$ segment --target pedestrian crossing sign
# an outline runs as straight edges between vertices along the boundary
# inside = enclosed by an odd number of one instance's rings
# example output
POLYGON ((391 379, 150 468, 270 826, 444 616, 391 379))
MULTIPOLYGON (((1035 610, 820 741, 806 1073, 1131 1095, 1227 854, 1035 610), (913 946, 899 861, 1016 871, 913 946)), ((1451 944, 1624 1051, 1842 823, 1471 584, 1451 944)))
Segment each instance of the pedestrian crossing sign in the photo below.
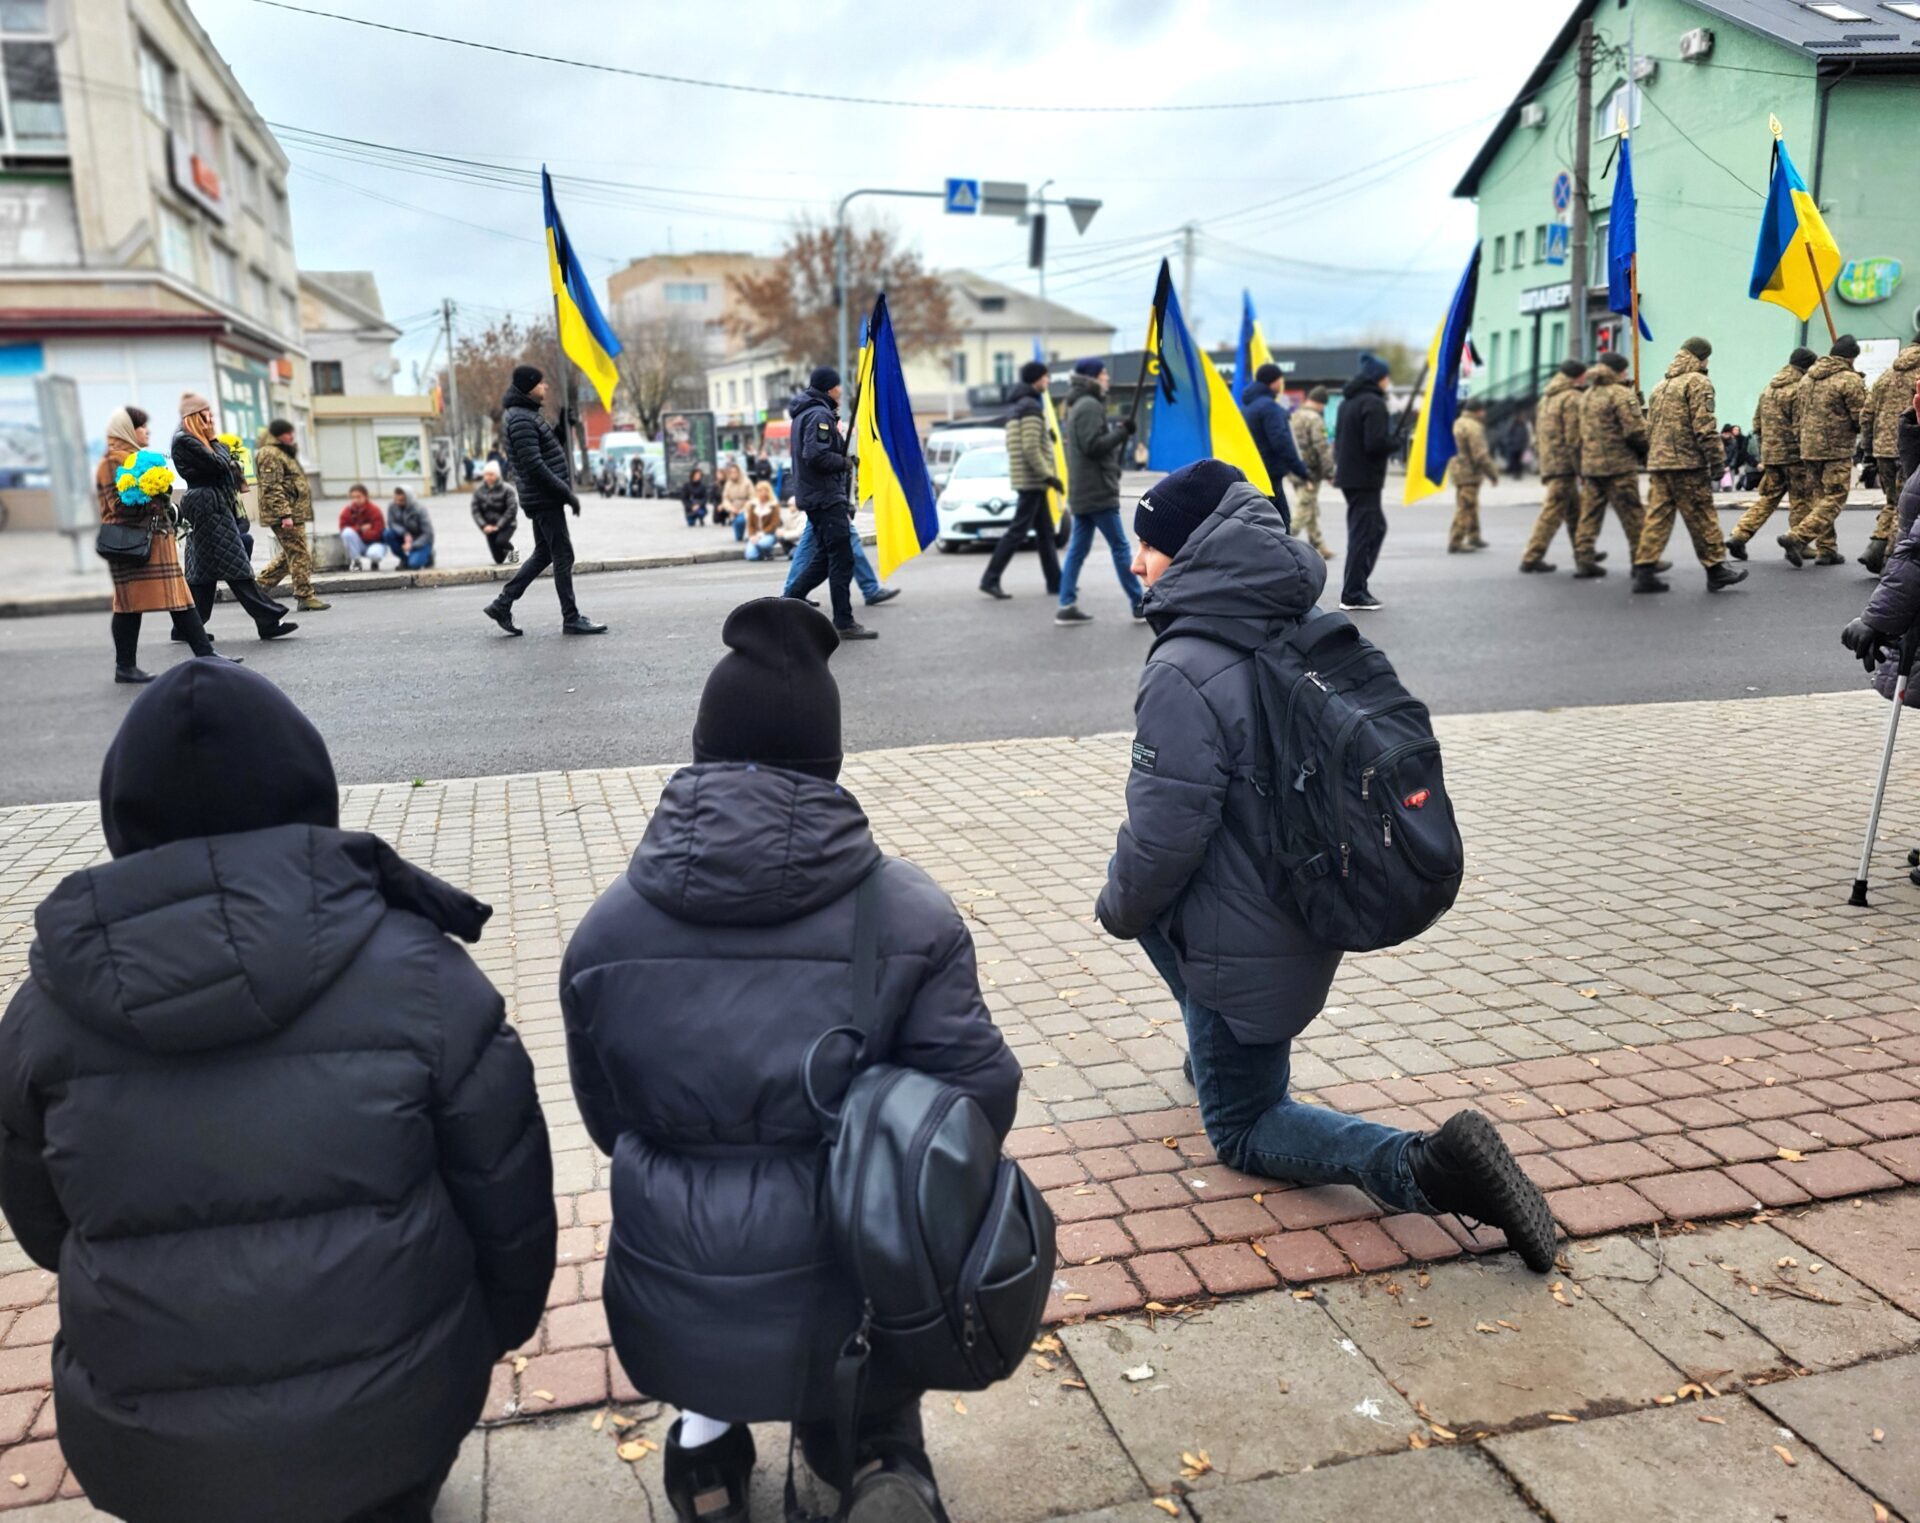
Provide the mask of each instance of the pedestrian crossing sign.
POLYGON ((949 178, 945 181, 945 211, 951 214, 968 215, 978 215, 981 203, 980 183, 977 179, 949 178))

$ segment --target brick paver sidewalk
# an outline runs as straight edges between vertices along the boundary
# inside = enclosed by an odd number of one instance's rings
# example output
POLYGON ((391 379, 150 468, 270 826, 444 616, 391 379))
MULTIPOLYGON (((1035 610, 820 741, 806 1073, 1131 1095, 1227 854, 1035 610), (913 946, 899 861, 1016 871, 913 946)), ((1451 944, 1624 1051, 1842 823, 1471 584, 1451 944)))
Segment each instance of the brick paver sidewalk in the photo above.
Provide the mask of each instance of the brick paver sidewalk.
MULTIPOLYGON (((1920 829, 1910 770, 1897 770, 1883 831, 1876 910, 1844 905, 1885 708, 1866 694, 1448 718, 1438 723, 1468 846, 1470 879, 1454 912, 1421 942, 1345 963, 1327 1011, 1300 1043, 1295 1083, 1316 1100, 1422 1127, 1469 1103, 1497 1120, 1574 1235, 1875 1191, 1920 1178, 1920 967, 1914 891, 1897 865, 1920 829)), ((1060 1216, 1062 1263, 1050 1312, 1058 1321, 1439 1259, 1497 1244, 1449 1219, 1386 1217, 1354 1190, 1285 1188, 1236 1175, 1212 1160, 1182 1077, 1179 1014, 1138 951, 1106 940, 1090 916, 1121 805, 1123 737, 921 748, 856 757, 846 773, 887 847, 922 864, 959 900, 974 929, 990 1003, 1027 1072, 1013 1145, 1060 1216)), ((494 1421, 636 1397, 609 1356, 599 1288, 609 1209, 604 1170, 571 1103, 555 981, 565 939, 602 886, 623 870, 668 771, 646 769, 350 788, 343 817, 497 906, 477 959, 503 990, 535 1061, 552 1131, 563 1228, 549 1319, 531 1344, 499 1369, 487 1413, 494 1421)), ((8 1241, 0 1246, 0 1507, 29 1504, 67 1487, 45 1398, 55 1285, 8 1241)), ((95 809, 80 805, 0 811, 0 992, 23 974, 35 903, 100 850, 95 809)))

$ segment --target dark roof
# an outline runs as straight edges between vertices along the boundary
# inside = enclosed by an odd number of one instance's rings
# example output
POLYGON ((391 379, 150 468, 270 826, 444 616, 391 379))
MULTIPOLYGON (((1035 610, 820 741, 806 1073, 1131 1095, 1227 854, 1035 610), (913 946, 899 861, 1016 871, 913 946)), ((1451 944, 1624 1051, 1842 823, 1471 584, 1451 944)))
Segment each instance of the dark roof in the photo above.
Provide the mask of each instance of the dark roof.
MULTIPOLYGON (((1857 21, 1838 20, 1813 9, 1807 0, 1687 0, 1705 14, 1703 20, 1720 19, 1819 61, 1835 59, 1877 70, 1920 71, 1920 20, 1904 16, 1881 0, 1841 0, 1845 7, 1864 18, 1857 21)), ((1599 0, 1578 0, 1551 44, 1468 167, 1452 194, 1466 199, 1476 195, 1480 180, 1516 123, 1522 107, 1537 97, 1563 55, 1575 45, 1581 21, 1598 9, 1599 0)))

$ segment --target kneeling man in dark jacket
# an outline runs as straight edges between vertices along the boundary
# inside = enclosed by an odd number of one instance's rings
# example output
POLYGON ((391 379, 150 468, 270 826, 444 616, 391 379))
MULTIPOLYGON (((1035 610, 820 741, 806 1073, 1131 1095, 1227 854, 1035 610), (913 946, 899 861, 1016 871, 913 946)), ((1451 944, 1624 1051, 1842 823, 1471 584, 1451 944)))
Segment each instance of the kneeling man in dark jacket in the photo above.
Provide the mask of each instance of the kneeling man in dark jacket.
POLYGON ((448 935, 476 941, 491 908, 404 861, 378 836, 339 829, 335 774, 319 733, 271 682, 233 666, 194 660, 152 682, 129 710, 102 771, 102 825, 112 860, 71 875, 38 907, 29 976, 0 1022, 0 1207, 28 1254, 61 1277, 52 1381, 61 1446, 97 1507, 130 1523, 425 1523, 462 1440, 482 1413, 493 1363, 536 1331, 555 1264, 556 1228, 548 1140, 529 1061, 490 982, 448 935))
MULTIPOLYGON (((1551 1268, 1555 1230, 1545 1202, 1482 1114, 1463 1110, 1430 1135, 1412 1133, 1292 1099, 1289 1092, 1290 1043, 1321 1010, 1342 954, 1314 939, 1296 913, 1266 891, 1263 869, 1275 851, 1270 808, 1252 786, 1258 747, 1255 662, 1248 653, 1308 616, 1325 583, 1325 563, 1303 541, 1289 536, 1273 503, 1230 464, 1206 459, 1168 475, 1141 498, 1134 523, 1141 546, 1134 569, 1148 588, 1143 609, 1159 637, 1140 681, 1125 822, 1095 912, 1110 935, 1139 942, 1182 1007, 1203 1124, 1219 1158, 1236 1169, 1277 1179, 1355 1185, 1396 1212, 1453 1212, 1500 1228, 1532 1269, 1551 1268)), ((1288 775, 1286 759, 1278 758, 1271 775, 1288 775)))
MULTIPOLYGON (((815 1474, 843 1489, 851 1478, 834 1473, 834 1357, 861 1321, 858 1291, 837 1259, 824 1199, 822 1130, 801 1083, 801 1060, 819 1035, 854 1021, 855 889, 878 874, 878 1014, 889 1062, 936 1076, 975 1100, 1002 1139, 1013 1121, 1021 1070, 985 1008, 968 927, 949 897, 921 869, 880 852, 860 805, 837 781, 842 763, 840 695, 827 664, 839 641, 828 617, 795 598, 761 598, 735 609, 723 627, 727 653, 709 675, 691 740, 696 763, 671 778, 628 869, 584 918, 562 961, 561 996, 573 1085, 590 1137, 612 1160, 613 1223, 604 1295, 615 1351, 637 1388, 684 1409, 665 1447, 665 1491, 685 1523, 744 1523, 755 1448, 745 1423, 791 1422, 815 1474)), ((918 1392, 869 1388, 859 1424, 850 1516, 861 1523, 945 1520, 922 1441, 918 1392)))

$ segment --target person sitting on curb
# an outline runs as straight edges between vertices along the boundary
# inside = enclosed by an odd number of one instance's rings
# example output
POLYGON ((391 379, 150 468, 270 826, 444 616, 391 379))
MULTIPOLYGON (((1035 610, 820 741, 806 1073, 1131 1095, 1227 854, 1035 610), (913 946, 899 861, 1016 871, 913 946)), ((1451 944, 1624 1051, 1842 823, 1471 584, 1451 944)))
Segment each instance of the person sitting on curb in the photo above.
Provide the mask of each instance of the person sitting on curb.
POLYGON ((710 509, 710 491, 702 466, 695 465, 680 492, 686 526, 690 528, 706 522, 710 509))
POLYGON ((518 524, 519 504, 517 489, 504 479, 496 462, 488 461, 482 471, 482 480, 471 493, 471 508, 473 519, 483 534, 495 565, 519 563, 519 555, 513 544, 513 537, 518 524))
POLYGON ((629 867, 584 917, 561 963, 560 996, 574 1093, 593 1143, 612 1157, 612 1241, 606 1263, 605 1303, 615 1351, 636 1387, 683 1410, 665 1444, 665 1493, 682 1523, 744 1523, 755 1448, 745 1423, 793 1423, 810 1469, 851 1496, 851 1517, 876 1523, 945 1523, 922 1435, 919 1392, 869 1384, 858 1425, 854 1477, 836 1474, 834 1359, 861 1317, 858 1293, 835 1257, 826 1212, 820 1125, 801 1082, 801 1060, 817 1036, 854 1020, 855 890, 877 874, 877 1028, 888 1033, 886 1061, 938 1077, 976 1102, 1001 1141, 1012 1124, 1021 1072, 982 1000, 971 935, 952 899, 915 865, 882 854, 860 805, 840 782, 841 698, 828 663, 839 642, 829 617, 792 598, 763 598, 734 609, 721 634, 729 650, 710 672, 692 729, 693 764, 671 777, 629 867))
MULTIPOLYGON (((1124 822, 1095 914, 1116 939, 1137 941, 1182 1007, 1202 1122, 1220 1161, 1245 1173, 1307 1183, 1356 1185, 1392 1211, 1459 1214, 1501 1229, 1529 1267, 1544 1273, 1553 1265, 1554 1224, 1546 1203, 1483 1114, 1462 1110, 1433 1133, 1416 1134, 1293 1099, 1289 1092, 1291 1043, 1320 1013, 1342 953, 1315 940, 1292 907, 1269 894, 1264 875, 1273 844, 1272 814, 1252 784, 1260 749, 1255 659, 1220 636, 1254 648, 1309 615, 1325 583, 1325 562, 1284 528, 1276 506, 1230 464, 1209 458, 1177 470, 1149 489, 1136 508, 1137 572, 1148 587, 1144 608, 1158 638, 1140 681, 1124 822)), ((1272 758, 1271 775, 1289 776, 1289 759, 1272 758)))
POLYGON ((387 514, 387 527, 384 538, 386 544, 394 554, 401 569, 416 570, 431 567, 434 558, 433 527, 429 514, 404 488, 396 487, 387 514))
POLYGON ((791 542, 781 538, 782 512, 769 480, 757 479, 752 486, 752 499, 744 517, 745 558, 750 561, 771 560, 784 546, 791 554, 791 542))
POLYGON ((378 570, 391 551, 385 542, 385 520, 377 506, 371 503, 369 491, 365 485, 356 483, 350 489, 348 502, 339 516, 339 534, 351 569, 378 570))
POLYGON ((96 1507, 129 1522, 428 1523, 436 1495, 485 1403, 495 1362, 536 1333, 554 1270, 557 1234, 549 1144, 531 1065, 489 980, 452 938, 477 941, 491 908, 405 861, 377 835, 340 829, 336 773, 318 731, 271 681, 236 666, 197 659, 167 671, 129 709, 101 771, 101 821, 110 859, 69 875, 37 908, 28 975, 0 1023, 0 1208, 24 1251, 60 1279, 60 1329, 51 1370, 61 1450, 96 1507))

